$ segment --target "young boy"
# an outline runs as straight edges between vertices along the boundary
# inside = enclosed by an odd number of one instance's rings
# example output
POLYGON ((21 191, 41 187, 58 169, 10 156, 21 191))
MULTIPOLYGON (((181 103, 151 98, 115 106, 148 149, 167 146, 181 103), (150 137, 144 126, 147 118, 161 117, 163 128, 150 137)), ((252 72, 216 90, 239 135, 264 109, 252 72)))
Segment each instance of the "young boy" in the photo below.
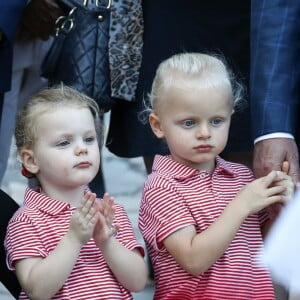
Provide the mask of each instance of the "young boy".
POLYGON ((268 221, 268 216, 263 209, 273 203, 286 203, 293 192, 293 183, 289 176, 281 172, 272 172, 265 177, 255 181, 250 170, 242 165, 225 161, 219 155, 226 145, 231 117, 235 107, 240 100, 240 85, 236 84, 232 75, 221 60, 210 55, 190 53, 176 55, 161 63, 157 71, 150 96, 151 110, 149 121, 154 134, 159 138, 164 138, 170 150, 171 156, 156 156, 152 172, 145 184, 140 211, 139 226, 145 240, 154 268, 156 287, 154 299, 275 299, 269 272, 257 263, 257 255, 263 244, 261 229, 268 221))

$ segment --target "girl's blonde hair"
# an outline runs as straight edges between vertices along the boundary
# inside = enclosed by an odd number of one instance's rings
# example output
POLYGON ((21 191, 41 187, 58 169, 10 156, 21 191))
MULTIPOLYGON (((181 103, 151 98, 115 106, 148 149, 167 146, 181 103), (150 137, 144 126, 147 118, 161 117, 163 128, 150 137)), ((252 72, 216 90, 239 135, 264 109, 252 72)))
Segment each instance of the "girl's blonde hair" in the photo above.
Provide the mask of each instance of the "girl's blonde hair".
POLYGON ((98 105, 94 100, 83 94, 62 84, 58 86, 42 90, 30 99, 28 102, 19 112, 16 119, 15 136, 16 144, 18 151, 25 148, 30 149, 33 147, 37 137, 38 130, 36 123, 37 118, 43 114, 58 109, 63 109, 67 106, 82 108, 87 108, 92 112, 99 141, 102 142, 102 131, 100 127, 100 114, 98 105))
POLYGON ((148 97, 148 111, 155 110, 158 102, 162 95, 171 87, 178 77, 186 76, 190 78, 194 78, 201 79, 197 81, 198 87, 209 88, 226 88, 232 95, 232 103, 234 108, 241 104, 243 93, 243 87, 236 79, 231 71, 227 66, 224 59, 215 55, 211 55, 199 53, 185 53, 181 54, 177 54, 164 61, 159 65, 153 82, 151 91, 148 97))

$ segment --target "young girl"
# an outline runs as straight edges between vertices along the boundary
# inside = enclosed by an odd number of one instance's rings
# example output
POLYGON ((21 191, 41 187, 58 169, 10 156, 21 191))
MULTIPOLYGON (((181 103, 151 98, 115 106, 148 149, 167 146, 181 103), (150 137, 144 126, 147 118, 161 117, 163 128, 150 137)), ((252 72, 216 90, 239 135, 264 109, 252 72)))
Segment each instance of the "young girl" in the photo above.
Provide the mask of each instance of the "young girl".
POLYGON ((158 138, 164 138, 170 150, 171 156, 156 156, 152 173, 145 182, 139 218, 139 226, 145 240, 154 268, 156 287, 154 299, 275 299, 271 279, 268 271, 257 262, 257 255, 263 244, 260 228, 267 224, 268 217, 263 209, 273 203, 288 201, 293 191, 292 179, 282 172, 272 172, 265 177, 253 181, 253 176, 250 170, 242 165, 225 161, 219 155, 226 145, 231 117, 239 96, 235 88, 239 86, 233 83, 231 74, 220 59, 208 55, 191 53, 176 55, 161 63, 157 71, 150 96, 152 110, 149 119, 152 130, 158 138))
POLYGON ((15 271, 22 288, 20 299, 133 299, 129 291, 139 291, 144 288, 147 278, 147 270, 143 257, 143 248, 138 244, 133 232, 133 229, 123 208, 115 203, 106 193, 102 200, 96 199, 96 195, 88 190, 87 186, 97 173, 99 167, 98 122, 99 113, 97 105, 93 100, 69 88, 62 86, 42 91, 32 98, 19 113, 16 124, 16 143, 23 165, 23 174, 35 176, 40 184, 38 190, 27 189, 23 207, 18 210, 9 222, 5 244, 7 252, 7 261, 10 268, 15 271))

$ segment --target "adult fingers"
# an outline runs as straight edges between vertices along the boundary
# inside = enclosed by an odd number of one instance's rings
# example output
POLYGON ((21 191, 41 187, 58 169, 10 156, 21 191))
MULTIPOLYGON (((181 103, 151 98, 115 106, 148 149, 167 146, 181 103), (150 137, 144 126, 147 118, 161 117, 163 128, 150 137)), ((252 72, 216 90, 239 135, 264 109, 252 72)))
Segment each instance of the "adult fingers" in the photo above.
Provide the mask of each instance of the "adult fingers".
POLYGON ((284 161, 282 165, 281 171, 286 174, 288 174, 290 168, 289 163, 288 161, 284 161))

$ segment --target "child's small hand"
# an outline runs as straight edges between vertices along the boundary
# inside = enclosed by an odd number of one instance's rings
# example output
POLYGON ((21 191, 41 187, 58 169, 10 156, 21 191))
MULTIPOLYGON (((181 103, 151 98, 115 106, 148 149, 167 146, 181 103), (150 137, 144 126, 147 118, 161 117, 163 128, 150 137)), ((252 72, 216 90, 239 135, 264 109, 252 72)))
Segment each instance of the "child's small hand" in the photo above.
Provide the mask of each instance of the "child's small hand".
POLYGON ((281 202, 282 204, 286 204, 289 200, 290 201, 294 193, 295 187, 295 185, 292 179, 292 177, 284 173, 283 172, 282 178, 283 176, 282 180, 276 182, 275 181, 273 186, 280 186, 284 188, 284 191, 280 194, 284 196, 281 202))
POLYGON ((115 211, 114 201, 113 197, 111 197, 106 193, 105 193, 102 200, 99 202, 97 202, 98 210, 99 214, 98 221, 95 228, 93 237, 94 237, 96 243, 100 248, 101 244, 117 233, 118 229, 119 229, 117 224, 113 226, 113 222, 115 211))
POLYGON ((280 212, 283 205, 291 199, 294 193, 295 187, 295 185, 292 179, 289 175, 287 175, 289 171, 289 163, 286 161, 284 161, 282 167, 282 171, 285 175, 283 180, 275 183, 274 186, 277 185, 282 185, 286 187, 285 196, 286 196, 285 201, 286 202, 280 203, 275 203, 266 208, 269 215, 270 219, 275 219, 280 212))
POLYGON ((238 194, 234 200, 237 205, 243 205, 243 209, 245 209, 246 214, 249 215, 253 214, 270 205, 276 203, 286 203, 290 199, 291 195, 291 191, 292 187, 289 179, 290 177, 282 172, 278 171, 271 171, 268 175, 255 180, 244 187, 238 194))
POLYGON ((96 198, 96 194, 87 191, 84 195, 78 207, 73 214, 71 220, 68 234, 70 234, 72 238, 74 238, 82 245, 89 241, 93 234, 94 229, 96 224, 99 217, 99 212, 97 212, 97 207, 95 203, 96 198))

